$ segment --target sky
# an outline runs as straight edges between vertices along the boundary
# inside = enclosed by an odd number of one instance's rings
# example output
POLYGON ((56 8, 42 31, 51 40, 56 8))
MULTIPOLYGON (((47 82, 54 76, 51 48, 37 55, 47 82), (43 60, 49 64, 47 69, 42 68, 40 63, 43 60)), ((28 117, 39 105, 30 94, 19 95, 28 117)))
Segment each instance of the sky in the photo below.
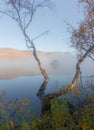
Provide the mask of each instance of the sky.
MULTIPOLYGON (((35 45, 37 50, 39 51, 54 52, 52 51, 59 52, 64 52, 75 51, 68 45, 70 44, 70 40, 69 39, 70 35, 67 31, 67 26, 65 23, 65 21, 71 25, 75 27, 76 27, 78 22, 82 19, 83 15, 83 10, 80 5, 79 7, 78 0, 53 0, 55 5, 52 9, 42 9, 37 12, 33 18, 33 19, 32 23, 30 27, 30 31, 29 36, 30 34, 31 39, 37 36, 47 30, 50 32, 46 35, 43 35, 43 36, 33 41, 35 45)), ((15 22, 9 17, 5 16, 1 16, 0 19, 0 48, 13 48, 21 50, 27 50, 27 49, 23 35, 21 31, 15 22)))

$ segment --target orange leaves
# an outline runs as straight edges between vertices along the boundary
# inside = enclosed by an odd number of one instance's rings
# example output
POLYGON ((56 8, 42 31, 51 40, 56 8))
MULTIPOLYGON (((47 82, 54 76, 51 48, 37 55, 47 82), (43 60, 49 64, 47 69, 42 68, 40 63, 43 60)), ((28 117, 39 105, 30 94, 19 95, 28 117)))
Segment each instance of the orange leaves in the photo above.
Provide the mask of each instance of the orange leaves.
POLYGON ((74 92, 77 96, 80 92, 80 88, 79 87, 74 89, 74 92))
POLYGON ((11 109, 15 108, 14 107, 14 104, 10 103, 9 105, 8 103, 8 108, 11 109))
POLYGON ((90 28, 91 30, 93 26, 93 25, 91 21, 90 22, 90 18, 87 18, 86 20, 87 24, 90 28))
POLYGON ((0 108, 4 108, 4 103, 0 102, 0 108))
POLYGON ((32 116, 32 114, 31 111, 32 113, 31 107, 29 103, 30 103, 30 100, 27 98, 22 99, 20 98, 12 99, 11 101, 7 101, 6 94, 6 93, 4 90, 2 94, 1 93, 0 102, 0 120, 1 124, 0 127, 1 129, 1 125, 8 125, 9 129, 12 128, 10 129, 15 129, 15 127, 20 125, 20 127, 25 120, 26 122, 28 118, 29 120, 32 116))
POLYGON ((86 123, 85 124, 84 123, 82 127, 83 129, 84 130, 88 130, 88 127, 86 123))
POLYGON ((25 98, 22 103, 22 104, 26 106, 27 105, 29 104, 29 99, 27 98, 25 98))
POLYGON ((8 104, 8 108, 11 109, 18 109, 27 105, 29 105, 30 102, 28 98, 26 98, 22 100, 20 98, 16 104, 15 101, 12 101, 12 102, 8 104))
POLYGON ((13 120, 10 120, 10 125, 13 129, 15 125, 15 124, 13 120))
POLYGON ((80 92, 80 87, 75 87, 71 95, 73 98, 78 95, 79 95, 81 91, 80 92))
POLYGON ((94 17, 94 9, 93 11, 91 10, 88 12, 91 17, 94 17))
POLYGON ((86 30, 84 26, 81 26, 79 32, 81 33, 79 34, 83 34, 87 31, 86 30))

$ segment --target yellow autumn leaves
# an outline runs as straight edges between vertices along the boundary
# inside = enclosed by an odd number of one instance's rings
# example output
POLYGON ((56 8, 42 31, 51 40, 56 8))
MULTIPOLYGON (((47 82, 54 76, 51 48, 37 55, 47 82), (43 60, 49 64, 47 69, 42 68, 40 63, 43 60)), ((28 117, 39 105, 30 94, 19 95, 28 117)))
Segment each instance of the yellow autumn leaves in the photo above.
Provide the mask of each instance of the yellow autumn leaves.
POLYGON ((8 108, 11 109, 15 108, 15 109, 19 107, 29 105, 30 102, 28 98, 26 98, 22 100, 20 99, 19 98, 17 102, 13 101, 12 102, 8 104, 8 108))

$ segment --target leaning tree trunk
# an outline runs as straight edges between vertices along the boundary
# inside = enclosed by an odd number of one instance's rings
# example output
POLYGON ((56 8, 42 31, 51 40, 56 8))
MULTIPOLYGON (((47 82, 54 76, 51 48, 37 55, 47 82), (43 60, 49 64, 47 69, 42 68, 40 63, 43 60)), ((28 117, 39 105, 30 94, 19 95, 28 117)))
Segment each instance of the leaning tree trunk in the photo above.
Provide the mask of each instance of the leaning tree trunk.
POLYGON ((94 45, 90 47, 85 53, 78 61, 76 65, 76 73, 75 74, 72 82, 68 87, 61 90, 57 92, 50 94, 45 95, 45 97, 49 98, 50 99, 55 98, 53 97, 58 97, 62 95, 66 94, 75 88, 76 85, 78 81, 80 74, 80 66, 81 64, 84 60, 94 48, 94 45))
POLYGON ((37 96, 42 100, 44 96, 44 92, 46 88, 46 86, 48 82, 48 75, 45 69, 43 68, 41 63, 37 55, 36 49, 34 44, 33 43, 32 39, 31 41, 26 32, 26 31, 21 28, 22 31, 26 41, 26 44, 27 48, 32 48, 33 50, 33 55, 38 64, 40 70, 42 75, 43 75, 44 79, 44 80, 41 86, 38 91, 37 96), (28 42, 31 46, 28 46, 27 43, 28 42))
POLYGON ((48 82, 48 76, 46 70, 44 69, 43 68, 39 59, 37 55, 35 47, 33 47, 33 54, 37 62, 40 69, 42 76, 43 74, 44 80, 40 88, 39 87, 39 91, 38 91, 37 95, 41 100, 44 96, 44 92, 46 88, 46 86, 48 82))

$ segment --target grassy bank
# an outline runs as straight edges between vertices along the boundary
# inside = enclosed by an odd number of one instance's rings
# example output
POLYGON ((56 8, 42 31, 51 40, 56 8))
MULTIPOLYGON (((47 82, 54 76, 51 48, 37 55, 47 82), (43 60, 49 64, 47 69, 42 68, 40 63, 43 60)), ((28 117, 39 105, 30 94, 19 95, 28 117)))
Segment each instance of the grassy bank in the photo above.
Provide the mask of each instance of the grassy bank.
MULTIPOLYGON (((13 100, 9 103, 7 104, 5 101, 4 96, 3 96, 1 101, 0 102, 0 130, 94 130, 94 96, 89 94, 85 94, 84 97, 84 101, 85 102, 81 103, 78 101, 79 103, 75 105, 74 103, 70 103, 67 97, 65 97, 62 99, 55 98, 49 102, 50 104, 50 108, 46 110, 45 109, 45 113, 43 113, 42 117, 38 118, 39 117, 34 117, 32 111, 32 107, 30 106, 30 102, 27 98, 25 99, 19 99, 13 100)), ((74 94, 72 98, 75 98, 75 96, 74 94)), ((76 99, 78 95, 79 97, 79 93, 76 97, 76 99)))

